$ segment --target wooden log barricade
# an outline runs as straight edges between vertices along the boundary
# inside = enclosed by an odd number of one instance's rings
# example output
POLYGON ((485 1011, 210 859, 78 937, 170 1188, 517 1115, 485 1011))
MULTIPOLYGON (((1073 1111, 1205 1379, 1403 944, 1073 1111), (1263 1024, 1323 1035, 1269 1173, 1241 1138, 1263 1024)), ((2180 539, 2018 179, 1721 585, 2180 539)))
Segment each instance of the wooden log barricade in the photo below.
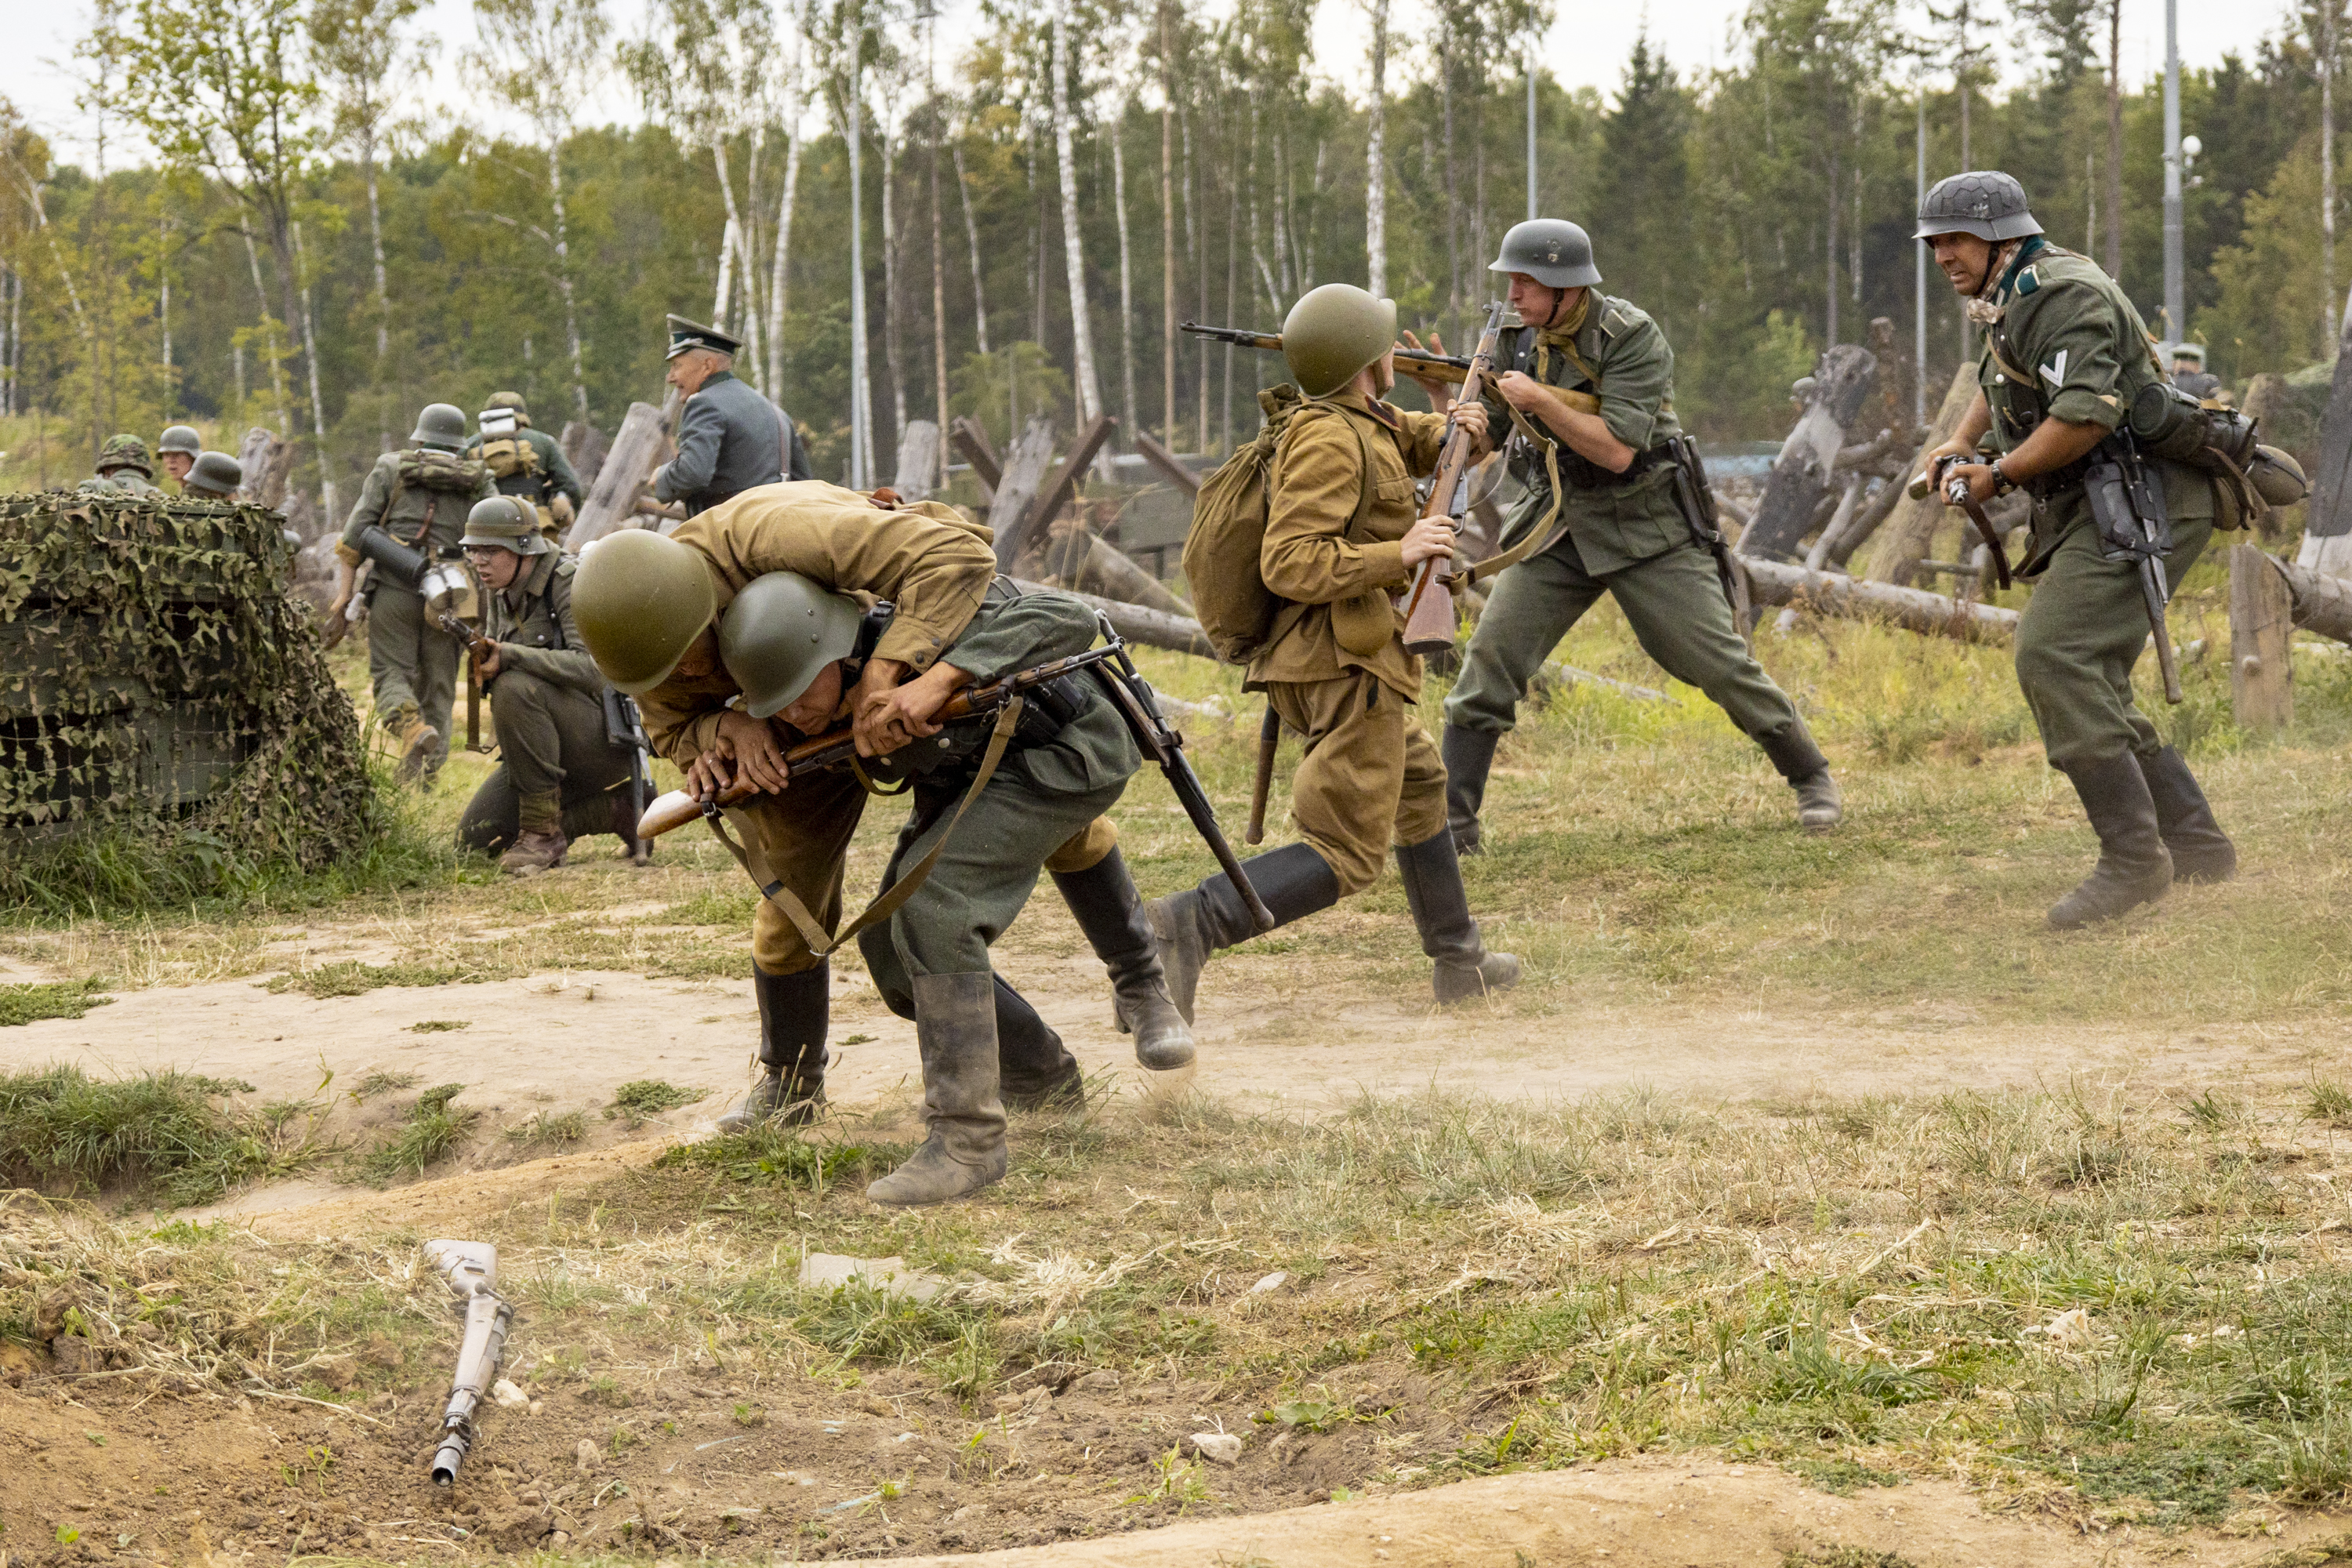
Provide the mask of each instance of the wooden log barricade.
MULTIPOLYGON (((2276 731, 2292 721, 2294 706, 2289 646, 2294 625, 2294 594, 2285 576, 2286 569, 2254 544, 2240 543, 2230 551, 2231 677, 2233 713, 2240 725, 2256 731, 2276 731)), ((2351 585, 2331 577, 2315 582, 2314 604, 2329 586, 2341 597, 2351 585)))
POLYGON ((1843 618, 1875 620, 1917 633, 1976 643, 2005 643, 2012 639, 2021 613, 2011 609, 1803 568, 1795 564, 1734 555, 1747 577, 1750 600, 1757 607, 1789 605, 1843 618))

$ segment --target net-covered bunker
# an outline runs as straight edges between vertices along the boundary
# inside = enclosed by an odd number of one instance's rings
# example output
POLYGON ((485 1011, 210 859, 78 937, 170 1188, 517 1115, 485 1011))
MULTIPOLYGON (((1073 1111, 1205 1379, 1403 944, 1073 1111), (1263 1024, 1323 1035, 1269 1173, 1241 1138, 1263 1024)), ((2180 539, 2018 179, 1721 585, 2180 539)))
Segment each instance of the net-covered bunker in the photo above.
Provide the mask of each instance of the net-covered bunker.
POLYGON ((89 826, 163 825, 207 834, 225 853, 317 869, 360 847, 374 818, 364 754, 352 707, 331 679, 307 612, 285 595, 290 555, 280 516, 257 506, 177 498, 55 491, 0 497, 0 856, 89 826))

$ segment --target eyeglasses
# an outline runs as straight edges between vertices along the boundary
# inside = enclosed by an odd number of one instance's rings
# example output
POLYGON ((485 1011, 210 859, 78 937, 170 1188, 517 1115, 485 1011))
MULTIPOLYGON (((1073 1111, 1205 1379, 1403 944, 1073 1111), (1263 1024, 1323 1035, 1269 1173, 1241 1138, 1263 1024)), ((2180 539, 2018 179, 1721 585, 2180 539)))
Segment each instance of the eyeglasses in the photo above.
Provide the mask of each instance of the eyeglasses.
POLYGON ((463 546, 463 553, 468 560, 478 562, 486 561, 497 554, 504 552, 504 547, 497 546, 463 546))

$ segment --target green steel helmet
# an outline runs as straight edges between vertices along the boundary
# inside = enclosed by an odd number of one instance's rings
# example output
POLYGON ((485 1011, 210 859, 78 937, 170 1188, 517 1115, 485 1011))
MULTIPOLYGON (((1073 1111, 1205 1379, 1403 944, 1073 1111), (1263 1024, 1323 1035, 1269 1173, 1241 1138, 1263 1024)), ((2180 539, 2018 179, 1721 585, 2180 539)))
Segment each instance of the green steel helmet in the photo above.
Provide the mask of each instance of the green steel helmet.
POLYGON ((96 471, 102 475, 120 468, 132 469, 152 479, 153 469, 145 443, 136 437, 129 434, 117 434, 109 437, 102 446, 96 465, 96 471))
POLYGON ((156 447, 157 454, 174 453, 185 455, 193 458, 200 455, 203 448, 197 430, 184 425, 174 425, 163 432, 156 447))
POLYGON ((512 409, 517 426, 530 428, 530 423, 523 395, 514 391, 500 391, 493 394, 483 406, 487 409, 512 409))
POLYGON ((183 482, 183 489, 185 493, 217 499, 231 499, 242 484, 242 468, 237 459, 223 452, 206 451, 200 454, 183 482))
POLYGON ((2000 171, 1977 171, 1947 177, 1931 187, 1920 201, 1915 239, 1927 240, 1942 234, 1965 233, 1995 243, 2042 233, 2042 226, 2032 216, 2025 190, 2016 178, 2000 171))
POLYGON ((1523 273, 1552 289, 1596 286, 1603 280, 1594 262, 1591 237, 1580 225, 1561 219, 1530 219, 1513 226, 1504 237, 1498 255, 1487 270, 1500 274, 1523 273))
POLYGON ((2170 352, 2173 359, 2192 361, 2201 368, 2204 364, 2206 357, 2205 351, 2201 345, 2191 342, 2176 343, 2170 352))
POLYGON ((1290 371, 1303 392, 1313 397, 1328 396, 1340 390, 1360 371, 1381 358, 1395 344, 1398 315, 1394 302, 1348 284, 1333 283, 1316 288, 1300 298, 1289 312, 1282 331, 1283 351, 1290 371))
POLYGON ((629 529, 593 542, 583 555, 573 582, 572 601, 578 628, 599 670, 619 690, 634 697, 660 685, 714 616, 716 597, 711 571, 702 555, 688 546, 651 530, 629 529))
POLYGON ((435 447, 450 451, 462 451, 467 441, 467 421, 462 412, 452 405, 436 403, 424 407, 410 439, 415 446, 435 447))
POLYGON ((504 548, 524 557, 540 555, 554 548, 542 532, 536 513, 510 497, 498 494, 476 503, 468 515, 460 545, 504 548))
POLYGON ((720 619, 719 657, 742 693, 744 710, 756 718, 765 719, 797 701, 826 665, 855 652, 864 612, 855 599, 828 590, 795 572, 773 572, 757 578, 738 595, 720 619))

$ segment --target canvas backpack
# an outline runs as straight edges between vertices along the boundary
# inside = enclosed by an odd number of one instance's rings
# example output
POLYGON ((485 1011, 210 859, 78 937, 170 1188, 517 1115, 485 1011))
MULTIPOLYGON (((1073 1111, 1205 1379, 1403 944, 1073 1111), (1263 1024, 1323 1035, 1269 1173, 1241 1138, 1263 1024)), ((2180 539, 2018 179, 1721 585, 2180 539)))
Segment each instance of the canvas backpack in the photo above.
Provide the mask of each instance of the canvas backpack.
MULTIPOLYGON (((1306 397, 1296 385, 1284 384, 1258 394, 1265 419, 1256 437, 1206 478, 1195 500, 1193 520, 1181 556, 1194 610, 1204 633, 1222 660, 1244 665, 1263 647, 1285 601, 1265 587, 1260 558, 1269 515, 1268 480, 1279 443, 1298 418, 1319 415, 1344 417, 1332 403, 1306 397)), ((1368 516, 1374 495, 1373 456, 1360 428, 1354 430, 1362 449, 1361 492, 1348 531, 1352 535, 1368 516)))

